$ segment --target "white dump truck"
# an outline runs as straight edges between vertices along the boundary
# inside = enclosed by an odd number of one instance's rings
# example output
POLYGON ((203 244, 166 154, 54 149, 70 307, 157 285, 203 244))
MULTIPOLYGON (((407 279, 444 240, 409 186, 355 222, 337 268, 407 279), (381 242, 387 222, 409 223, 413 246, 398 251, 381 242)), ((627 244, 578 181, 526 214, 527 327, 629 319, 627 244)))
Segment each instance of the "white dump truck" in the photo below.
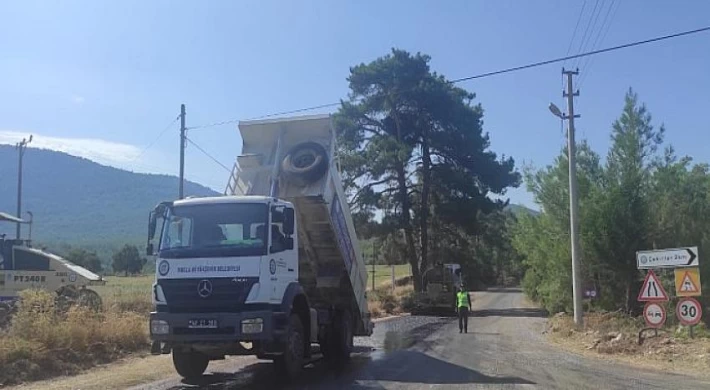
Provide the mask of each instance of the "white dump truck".
POLYGON ((171 353, 176 371, 185 378, 196 378, 203 374, 210 360, 222 359, 227 355, 255 355, 259 358, 273 360, 278 372, 289 378, 298 374, 304 364, 319 351, 311 346, 318 343, 326 361, 340 364, 348 360, 353 346, 353 336, 371 335, 373 326, 368 312, 366 295, 367 273, 342 185, 335 156, 335 134, 330 116, 321 115, 261 121, 240 122, 239 128, 243 142, 242 154, 238 157, 224 196, 178 200, 159 204, 150 215, 148 253, 156 255, 156 280, 153 287, 155 310, 150 317, 150 330, 154 354, 171 353), (153 242, 158 221, 162 221, 157 247, 153 242))

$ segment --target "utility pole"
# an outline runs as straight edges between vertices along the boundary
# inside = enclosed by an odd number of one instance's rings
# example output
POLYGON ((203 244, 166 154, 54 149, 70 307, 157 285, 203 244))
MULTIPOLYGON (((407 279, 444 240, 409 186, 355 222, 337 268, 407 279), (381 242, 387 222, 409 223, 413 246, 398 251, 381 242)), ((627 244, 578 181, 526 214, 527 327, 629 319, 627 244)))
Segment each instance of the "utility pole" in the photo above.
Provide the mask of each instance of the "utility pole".
POLYGON ((567 116, 568 124, 568 154, 569 176, 570 210, 570 225, 571 245, 572 267, 573 291, 574 323, 579 327, 583 327, 583 314, 581 269, 579 235, 578 206, 578 195, 577 184, 575 130, 574 122, 575 118, 580 116, 574 114, 574 97, 579 95, 579 91, 573 92, 573 76, 579 74, 578 70, 572 71, 565 71, 563 67, 562 73, 567 76, 567 91, 563 93, 563 97, 567 97, 568 112, 567 116))
POLYGON ((30 218, 28 222, 29 226, 28 247, 29 246, 30 246, 32 238, 32 231, 33 217, 33 213, 30 211, 25 212, 28 214, 30 218))
POLYGON ((375 265, 376 261, 375 260, 376 258, 373 252, 372 261, 372 290, 374 293, 375 289, 375 272, 376 274, 375 265))
MULTIPOLYGON (((32 140, 32 135, 30 135, 29 139, 24 139, 16 145, 18 152, 18 171, 17 194, 17 210, 16 212, 17 218, 21 218, 22 192, 23 161, 23 157, 27 146, 32 140)), ((17 222, 16 229, 16 239, 19 240, 21 233, 21 222, 17 222)))
POLYGON ((179 179, 179 199, 184 199, 184 170, 185 148, 186 133, 185 120, 185 104, 181 104, 181 108, 180 117, 181 121, 180 134, 180 156, 179 179))

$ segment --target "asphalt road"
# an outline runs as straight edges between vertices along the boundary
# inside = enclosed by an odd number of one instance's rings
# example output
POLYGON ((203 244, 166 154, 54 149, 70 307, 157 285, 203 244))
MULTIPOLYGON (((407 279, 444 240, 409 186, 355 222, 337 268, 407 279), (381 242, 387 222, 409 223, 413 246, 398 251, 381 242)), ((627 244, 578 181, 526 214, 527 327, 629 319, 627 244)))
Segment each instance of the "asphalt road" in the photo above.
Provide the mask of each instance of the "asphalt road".
POLYGON ((468 334, 459 334, 456 320, 452 318, 414 316, 398 318, 378 323, 372 338, 356 338, 356 351, 350 364, 341 371, 333 371, 323 362, 317 362, 306 367, 304 374, 295 384, 282 384, 276 376, 270 363, 258 361, 252 358, 240 358, 211 363, 208 374, 198 383, 186 383, 175 377, 140 386, 133 389, 152 390, 208 388, 216 389, 479 389, 710 389, 710 383, 685 376, 663 373, 585 357, 562 351, 549 344, 542 338, 541 331, 545 320, 542 311, 524 306, 522 293, 512 288, 475 294, 468 334))

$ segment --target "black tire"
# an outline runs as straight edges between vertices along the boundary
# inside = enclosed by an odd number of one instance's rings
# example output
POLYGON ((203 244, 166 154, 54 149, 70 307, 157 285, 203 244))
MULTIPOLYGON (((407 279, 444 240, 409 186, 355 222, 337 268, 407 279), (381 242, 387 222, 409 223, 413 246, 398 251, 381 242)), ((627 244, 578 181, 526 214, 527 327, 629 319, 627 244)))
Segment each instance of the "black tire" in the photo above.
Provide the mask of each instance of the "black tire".
POLYGON ((296 378, 301 372, 303 368, 305 356, 305 334, 301 320, 297 314, 291 314, 289 321, 285 346, 284 354, 274 358, 274 365, 277 372, 283 379, 290 380, 296 378))
POLYGON ((172 355, 173 363, 176 370, 179 375, 189 381, 192 381, 200 379, 204 373, 209 363, 209 357, 202 353, 192 350, 188 350, 177 348, 173 348, 172 355))
POLYGON ((322 178, 327 171, 328 165, 328 155, 326 150, 321 144, 314 142, 303 142, 295 146, 289 150, 282 162, 282 171, 288 180, 297 184, 305 186, 314 182, 322 178))
POLYGON ((77 303, 79 306, 87 308, 95 312, 101 311, 102 307, 102 300, 98 293, 92 290, 88 289, 81 289, 78 294, 77 303))
POLYGON ((322 351, 327 362, 333 366, 340 366, 348 362, 353 349, 353 343, 354 337, 352 327, 352 320, 349 312, 340 312, 335 318, 322 346, 322 351))

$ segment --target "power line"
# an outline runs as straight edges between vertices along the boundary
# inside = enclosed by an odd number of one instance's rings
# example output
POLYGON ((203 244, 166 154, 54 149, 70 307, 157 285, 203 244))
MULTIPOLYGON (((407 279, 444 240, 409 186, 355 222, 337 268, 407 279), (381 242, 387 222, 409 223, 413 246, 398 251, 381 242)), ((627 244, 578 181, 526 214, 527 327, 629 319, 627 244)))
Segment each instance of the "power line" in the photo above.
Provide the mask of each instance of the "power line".
MULTIPOLYGON (((612 0, 612 3, 605 17, 605 22, 612 8, 614 8, 613 14, 612 13, 608 23, 605 29, 605 23, 603 23, 600 30, 601 40, 599 40, 599 44, 603 44, 618 11, 621 6, 621 0, 617 4, 616 0, 612 0), (616 6, 614 9, 615 4, 616 6)), ((586 60, 578 85, 580 89, 585 80, 586 82, 587 75, 593 64, 595 59, 591 57, 586 60)), ((596 38, 593 47, 592 45, 592 50, 595 50, 597 43, 596 38)), ((599 38, 599 35, 596 37, 599 38)))
MULTIPOLYGON (((449 80, 451 84, 503 74, 542 66, 565 61, 619 50, 642 45, 709 31, 710 31, 710 26, 700 28, 677 33, 624 44, 574 55, 568 55, 548 60, 541 61, 519 66, 483 73, 476 75, 449 80)), ((212 127, 233 123, 237 123, 241 120, 253 120, 266 118, 275 116, 284 115, 341 105, 340 101, 331 103, 265 115, 257 117, 245 119, 236 119, 191 127, 187 129, 196 129, 212 127)))
POLYGON ((250 118, 229 120, 210 124, 191 127, 188 127, 188 130, 204 128, 212 127, 235 123, 242 121, 254 120, 263 119, 276 116, 292 114, 297 113, 336 106, 341 104, 339 103, 331 103, 314 106, 293 110, 274 113, 250 118))
POLYGON ((342 103, 339 102, 335 103, 331 103, 310 107, 294 110, 264 115, 258 117, 248 118, 244 121, 251 120, 255 120, 267 118, 275 116, 285 115, 318 109, 332 107, 340 105, 342 103))
POLYGON ((457 79, 450 81, 451 83, 455 83, 492 76, 526 69, 550 64, 567 60, 609 52, 656 42, 693 34, 710 31, 710 26, 701 28, 663 36, 640 41, 633 42, 612 47, 601 49, 575 55, 558 58, 529 64, 505 69, 457 79))
POLYGON ((156 138, 145 147, 138 156, 133 159, 133 161, 140 159, 147 151, 148 150, 158 141, 173 124, 175 124, 180 117, 180 115, 178 115, 175 119, 170 122, 159 134, 156 138))
MULTIPOLYGON (((584 44, 588 35, 592 22, 599 4, 600 0, 596 0, 594 6, 594 7, 590 15, 588 23, 584 33, 582 36, 578 50, 577 49, 578 54, 582 52, 584 49, 584 44)), ((578 68, 578 64, 574 66, 578 68)))
POLYGON ((231 174, 231 169, 225 165, 223 164, 197 144, 189 138, 185 137, 186 140, 214 162, 223 168, 228 172, 231 174))
MULTIPOLYGON (((596 41, 601 34, 603 27, 603 23, 599 28, 595 39, 593 42, 592 38, 595 34, 595 30, 597 25, 597 21, 604 10, 606 4, 607 4, 605 0, 602 0, 602 4, 594 18, 590 34, 587 38, 587 40, 584 44, 583 51, 588 49, 593 50, 595 49, 594 45, 590 46, 587 45, 591 43, 596 41)), ((588 58, 579 59, 578 66, 579 67, 583 60, 587 62, 588 58)), ((605 16, 604 23, 607 21, 605 16)), ((610 5, 613 6, 613 0, 610 5)), ((608 17, 608 11, 606 15, 608 17)), ((609 10, 612 8, 610 6, 609 10)))
POLYGON ((579 25, 583 15, 586 4, 586 0, 585 0, 580 11, 574 30, 568 46, 568 48, 565 54, 566 57, 570 53, 579 25))

